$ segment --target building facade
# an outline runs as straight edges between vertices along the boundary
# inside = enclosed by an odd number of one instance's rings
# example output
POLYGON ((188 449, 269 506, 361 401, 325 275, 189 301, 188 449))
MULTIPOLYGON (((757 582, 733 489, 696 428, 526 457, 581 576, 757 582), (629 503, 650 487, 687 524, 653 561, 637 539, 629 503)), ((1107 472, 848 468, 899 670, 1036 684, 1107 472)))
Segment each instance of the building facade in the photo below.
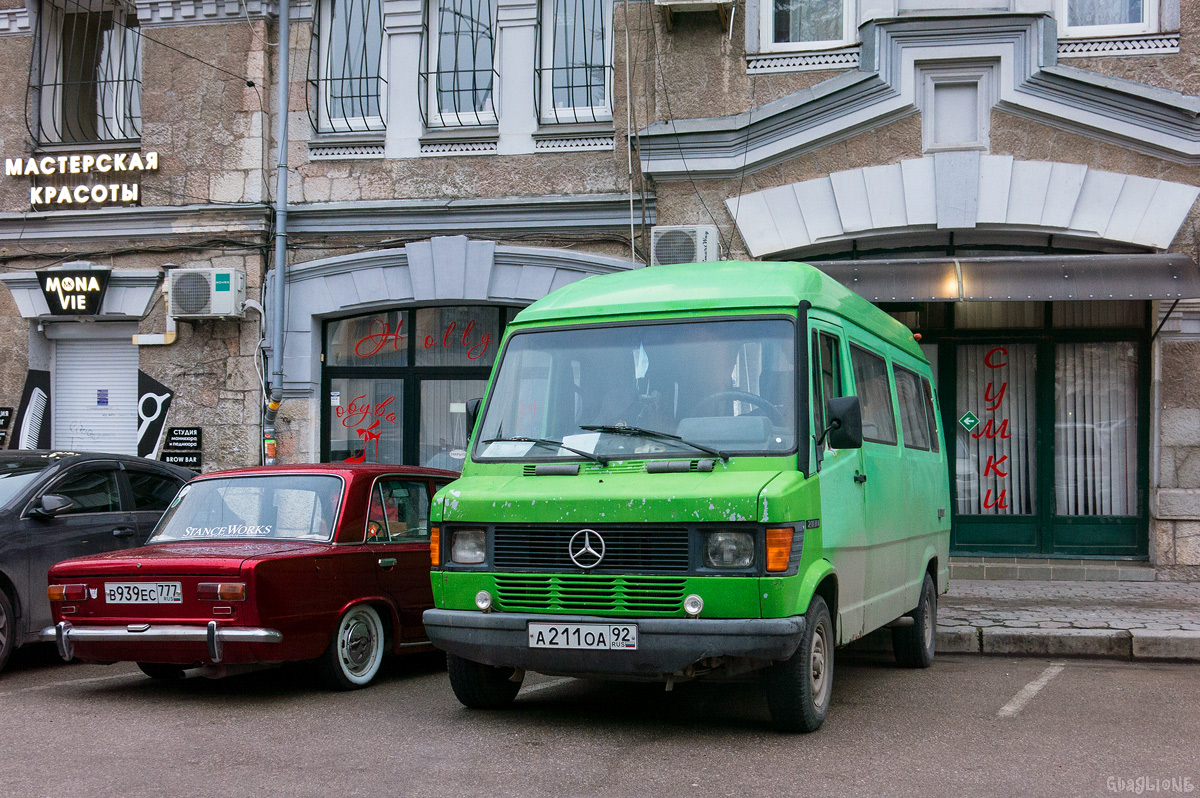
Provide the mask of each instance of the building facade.
POLYGON ((1200 64, 1200 5, 1192 0, 952 0, 743 0, 721 4, 543 0, 318 0, 290 5, 287 110, 276 107, 281 41, 276 5, 260 2, 0 0, 0 61, 15 78, 0 89, 0 140, 7 169, 0 190, 0 315, 5 344, 0 364, 0 400, 12 407, 6 445, 117 449, 180 459, 206 469, 255 463, 262 457, 263 355, 274 364, 264 319, 281 318, 285 399, 276 428, 280 461, 367 459, 453 467, 464 458, 467 400, 479 395, 505 325, 519 308, 573 279, 684 258, 792 259, 814 262, 915 329, 936 371, 955 489, 953 546, 965 576, 1007 557, 1051 563, 1151 564, 1158 578, 1200 579, 1200 332, 1195 203, 1200 191, 1200 99, 1188 79, 1200 64), (288 266, 280 279, 271 264, 276 140, 287 121, 288 266), (192 309, 184 278, 202 279, 209 305, 192 309), (284 280, 285 306, 271 308, 273 280, 284 280), (218 312, 222 285, 240 301, 218 312))

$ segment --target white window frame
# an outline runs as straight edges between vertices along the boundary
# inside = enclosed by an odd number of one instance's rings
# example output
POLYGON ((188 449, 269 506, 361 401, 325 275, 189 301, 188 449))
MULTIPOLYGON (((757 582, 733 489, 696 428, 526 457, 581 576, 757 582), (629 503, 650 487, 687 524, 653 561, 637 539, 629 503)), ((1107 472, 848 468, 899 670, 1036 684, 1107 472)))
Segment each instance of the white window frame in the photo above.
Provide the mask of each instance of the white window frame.
POLYGON ((1093 25, 1085 26, 1072 26, 1068 25, 1069 0, 1055 0, 1055 11, 1059 36, 1066 38, 1093 38, 1154 33, 1159 31, 1159 0, 1142 0, 1143 22, 1136 24, 1093 25))
POLYGON ((330 76, 327 72, 329 65, 329 54, 332 43, 332 3, 336 0, 323 0, 319 2, 318 73, 317 77, 320 94, 317 101, 319 133, 378 132, 387 128, 387 76, 388 32, 383 26, 383 0, 377 0, 380 4, 381 48, 378 79, 379 87, 379 114, 374 116, 334 117, 330 115, 330 76))
POLYGON ((540 92, 541 124, 546 125, 611 121, 613 117, 613 97, 614 31, 613 0, 602 0, 605 30, 604 50, 605 62, 604 104, 596 106, 575 106, 559 109, 554 108, 554 38, 555 34, 554 15, 555 0, 542 0, 540 24, 541 71, 540 92))
POLYGON ((842 37, 838 39, 806 42, 775 42, 774 37, 774 0, 761 0, 759 19, 760 52, 789 52, 823 50, 844 47, 857 41, 857 28, 858 2, 854 0, 842 0, 843 11, 842 37))
MULTIPOLYGON (((492 87, 489 110, 475 112, 441 111, 438 104, 438 61, 440 33, 438 25, 442 0, 431 0, 427 5, 428 23, 428 79, 426 83, 426 98, 428 118, 432 128, 452 128, 456 127, 475 128, 498 124, 499 95, 502 82, 499 75, 500 53, 499 19, 493 34, 492 70, 495 77, 492 87)), ((497 16, 499 0, 492 0, 497 6, 497 16)))

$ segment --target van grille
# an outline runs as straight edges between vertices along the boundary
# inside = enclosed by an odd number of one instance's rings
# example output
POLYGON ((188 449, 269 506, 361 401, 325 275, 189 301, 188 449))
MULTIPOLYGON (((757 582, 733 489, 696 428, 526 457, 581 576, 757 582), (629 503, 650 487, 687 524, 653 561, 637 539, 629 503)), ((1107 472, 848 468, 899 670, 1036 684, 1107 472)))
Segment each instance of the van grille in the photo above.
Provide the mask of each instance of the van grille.
MULTIPOLYGON (((606 553, 595 571, 648 572, 687 572, 689 567, 689 534, 687 528, 639 529, 615 529, 601 528, 596 531, 603 537, 606 553)), ((578 527, 555 528, 497 527, 494 531, 494 565, 499 570, 526 569, 543 571, 578 570, 578 566, 570 559, 568 549, 571 538, 579 531, 578 527)))
POLYGON ((495 580, 499 609, 505 611, 540 611, 576 613, 603 613, 676 614, 681 610, 685 587, 684 578, 563 575, 498 576, 495 580))

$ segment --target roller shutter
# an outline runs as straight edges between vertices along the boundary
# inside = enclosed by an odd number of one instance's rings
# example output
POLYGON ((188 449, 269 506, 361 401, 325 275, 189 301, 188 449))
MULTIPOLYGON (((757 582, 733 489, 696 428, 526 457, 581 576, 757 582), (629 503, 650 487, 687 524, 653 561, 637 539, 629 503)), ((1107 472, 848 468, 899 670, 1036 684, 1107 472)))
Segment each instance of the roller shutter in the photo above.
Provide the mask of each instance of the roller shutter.
POLYGON ((137 397, 138 349, 128 337, 111 339, 59 340, 55 342, 53 398, 53 447, 76 451, 93 451, 137 455, 137 397))

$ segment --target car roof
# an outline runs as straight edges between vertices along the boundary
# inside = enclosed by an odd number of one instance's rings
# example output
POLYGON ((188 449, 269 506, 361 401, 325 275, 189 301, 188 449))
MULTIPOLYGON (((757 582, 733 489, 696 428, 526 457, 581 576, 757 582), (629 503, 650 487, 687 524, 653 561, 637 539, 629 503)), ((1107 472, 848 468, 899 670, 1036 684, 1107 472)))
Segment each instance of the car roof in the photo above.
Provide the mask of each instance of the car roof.
POLYGON ((924 358, 911 332, 899 322, 818 269, 803 263, 760 261, 721 261, 717 262, 663 265, 589 277, 566 285, 522 310, 514 319, 513 326, 534 323, 558 323, 589 318, 678 313, 709 313, 782 310, 794 311, 805 300, 814 308, 829 311, 855 322, 916 357, 924 358))
POLYGON ((94 452, 78 452, 63 450, 0 450, 0 463, 35 464, 39 463, 52 464, 72 464, 91 461, 118 461, 126 464, 143 465, 174 472, 187 471, 175 465, 136 456, 112 453, 94 452))
POLYGON ((391 464, 371 463, 305 463, 301 464, 279 464, 268 466, 255 466, 204 473, 202 478, 254 475, 287 474, 329 474, 342 476, 348 478, 397 474, 422 477, 441 477, 456 479, 460 476, 457 472, 434 468, 391 464))

